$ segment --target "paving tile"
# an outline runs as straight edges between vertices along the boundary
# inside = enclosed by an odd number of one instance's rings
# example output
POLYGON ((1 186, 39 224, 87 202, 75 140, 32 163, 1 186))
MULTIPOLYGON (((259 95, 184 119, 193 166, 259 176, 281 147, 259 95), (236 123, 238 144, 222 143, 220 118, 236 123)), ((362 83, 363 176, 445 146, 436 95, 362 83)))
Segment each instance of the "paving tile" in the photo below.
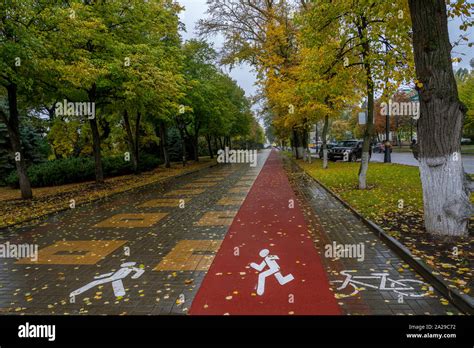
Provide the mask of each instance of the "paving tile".
POLYGON ((39 250, 38 255, 38 260, 34 261, 29 258, 21 259, 15 263, 19 264, 44 264, 67 265, 91 265, 95 264, 117 249, 124 245, 127 241, 117 240, 98 240, 94 241, 60 241, 39 250))
POLYGON ((138 208, 147 208, 166 207, 179 207, 184 201, 184 203, 188 203, 191 199, 187 198, 158 198, 160 199, 156 199, 150 200, 138 206, 138 208))
POLYGON ((201 194, 205 192, 205 189, 177 189, 175 190, 174 190, 165 194, 165 196, 182 196, 184 197, 188 196, 192 196, 201 194))
POLYGON ((206 212, 203 216, 199 221, 194 224, 197 226, 227 226, 231 224, 237 211, 231 210, 226 210, 224 211, 214 211, 206 212))
POLYGON ((169 214, 165 213, 126 213, 124 214, 117 214, 93 226, 99 228, 133 228, 150 227, 154 225, 169 214))

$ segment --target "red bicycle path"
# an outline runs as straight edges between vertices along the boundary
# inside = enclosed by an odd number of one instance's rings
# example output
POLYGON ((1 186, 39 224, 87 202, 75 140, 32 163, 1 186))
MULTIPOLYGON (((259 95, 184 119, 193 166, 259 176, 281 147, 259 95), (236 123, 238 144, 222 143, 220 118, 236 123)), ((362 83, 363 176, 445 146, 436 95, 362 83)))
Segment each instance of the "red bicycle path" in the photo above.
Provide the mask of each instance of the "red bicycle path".
MULTIPOLYGON (((273 150, 269 156, 229 229, 218 252, 193 301, 189 314, 196 315, 336 315, 341 313, 333 293, 329 288, 329 283, 320 258, 309 235, 303 213, 296 199, 277 153, 273 150), (265 281, 265 289, 263 295, 258 295, 256 290, 259 272, 251 267, 251 263, 260 264, 264 259, 258 255, 262 249, 268 249, 271 255, 276 255, 281 274, 285 276, 292 274, 294 279, 281 286, 274 275, 268 276, 265 281)), ((270 268, 265 267, 262 272, 270 268)))

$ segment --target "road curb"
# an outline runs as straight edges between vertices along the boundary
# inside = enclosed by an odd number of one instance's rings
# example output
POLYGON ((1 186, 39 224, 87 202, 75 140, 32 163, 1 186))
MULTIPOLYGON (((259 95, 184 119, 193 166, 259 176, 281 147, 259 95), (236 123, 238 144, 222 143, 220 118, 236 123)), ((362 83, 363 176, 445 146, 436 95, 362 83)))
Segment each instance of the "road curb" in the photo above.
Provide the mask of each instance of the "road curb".
POLYGON ((348 209, 385 243, 391 249, 416 271, 427 281, 445 297, 449 299, 461 311, 466 314, 474 314, 474 299, 456 289, 452 289, 441 277, 434 274, 435 270, 422 261, 421 258, 415 256, 401 243, 393 237, 388 234, 379 226, 372 221, 365 218, 359 213, 348 203, 317 179, 310 175, 292 158, 290 158, 292 162, 296 164, 306 175, 318 184, 348 209))
MULTIPOLYGON (((212 162, 209 165, 187 172, 172 176, 146 184, 136 187, 129 188, 123 191, 111 193, 111 194, 87 201, 76 203, 75 207, 81 207, 101 201, 124 193, 128 193, 137 190, 142 189, 148 186, 166 182, 175 179, 183 177, 188 175, 193 174, 202 170, 212 168, 220 164, 216 162, 212 162)), ((37 220, 42 220, 52 216, 63 212, 72 209, 67 207, 64 207, 52 212, 43 215, 28 219, 22 221, 17 223, 1 227, 0 226, 0 231, 7 229, 21 226, 37 220)))

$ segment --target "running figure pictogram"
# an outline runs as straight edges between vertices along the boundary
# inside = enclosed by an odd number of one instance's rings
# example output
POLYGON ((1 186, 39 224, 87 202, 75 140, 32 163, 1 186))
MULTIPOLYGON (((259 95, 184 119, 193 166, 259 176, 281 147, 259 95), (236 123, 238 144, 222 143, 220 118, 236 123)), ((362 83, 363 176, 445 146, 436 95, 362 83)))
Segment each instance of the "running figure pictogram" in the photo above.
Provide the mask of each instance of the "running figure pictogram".
POLYGON ((269 269, 259 274, 258 279, 257 290, 257 294, 261 296, 264 294, 265 286, 265 281, 268 276, 274 275, 279 283, 280 285, 284 285, 294 279, 293 275, 289 274, 285 276, 282 275, 280 271, 280 267, 275 260, 279 260, 279 257, 276 255, 269 255, 269 249, 262 249, 259 254, 264 260, 260 264, 252 263, 250 265, 251 267, 260 272, 268 265, 269 269))
POLYGON ((130 273, 135 272, 131 277, 132 279, 136 279, 140 277, 146 270, 140 268, 134 267, 136 264, 136 262, 128 262, 122 264, 120 269, 117 271, 104 274, 94 277, 95 280, 84 286, 70 293, 70 297, 74 297, 81 294, 94 287, 103 284, 111 282, 114 293, 117 297, 125 295, 125 290, 123 284, 122 279, 126 278, 130 273))

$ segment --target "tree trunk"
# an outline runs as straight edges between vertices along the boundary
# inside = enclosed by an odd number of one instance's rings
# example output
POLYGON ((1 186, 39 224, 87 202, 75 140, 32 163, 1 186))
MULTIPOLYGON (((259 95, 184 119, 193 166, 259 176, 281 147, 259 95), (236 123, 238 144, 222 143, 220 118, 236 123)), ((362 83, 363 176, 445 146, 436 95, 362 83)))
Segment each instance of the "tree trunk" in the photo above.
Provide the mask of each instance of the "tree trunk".
POLYGON ((181 126, 179 129, 179 130, 181 138, 182 146, 182 162, 184 168, 186 165, 186 138, 184 128, 183 130, 181 126))
POLYGON ((316 147, 319 141, 319 122, 316 122, 315 127, 315 141, 316 147))
POLYGON ((305 160, 306 161, 310 164, 311 164, 311 153, 309 149, 309 133, 307 129, 305 128, 303 131, 303 144, 305 160))
POLYGON ((192 150, 192 159, 197 162, 199 162, 198 148, 199 138, 199 127, 196 123, 195 127, 196 129, 193 135, 189 134, 189 133, 186 128, 184 128, 185 134, 188 139, 190 139, 190 143, 192 150))
POLYGON ((135 144, 129 120, 129 118, 127 110, 124 110, 123 116, 125 131, 126 129, 127 139, 127 144, 128 142, 129 149, 131 156, 134 172, 136 173, 138 169, 138 162, 136 157, 135 144))
POLYGON ((171 167, 168 150, 167 147, 167 135, 165 122, 161 120, 159 124, 160 130, 160 135, 163 153, 164 162, 166 168, 170 168, 171 167))
POLYGON ((137 174, 140 171, 139 168, 140 159, 139 146, 140 133, 141 115, 142 117, 141 112, 137 112, 136 120, 135 125, 135 142, 134 146, 135 154, 136 166, 134 169, 137 174))
POLYGON ((298 154, 296 148, 296 131, 293 129, 292 128, 290 139, 290 145, 292 152, 293 156, 297 159, 298 159, 298 154))
POLYGON ((448 33, 446 4, 444 0, 409 0, 413 29, 413 41, 416 71, 420 98, 420 114, 417 130, 419 149, 420 172, 423 194, 425 227, 428 233, 455 236, 464 236, 468 234, 468 221, 472 213, 472 207, 470 202, 468 189, 465 185, 463 164, 461 159, 460 146, 464 116, 467 108, 459 101, 451 60, 451 47, 448 33))
POLYGON ((307 147, 306 134, 306 130, 304 129, 301 134, 302 134, 302 138, 303 156, 303 161, 307 162, 307 147))
POLYGON ((193 139, 194 156, 195 158, 193 159, 197 162, 199 162, 199 138, 198 131, 197 131, 194 136, 193 139))
POLYGON ((363 63, 366 74, 366 84, 368 100, 367 101, 367 115, 365 128, 363 138, 363 143, 361 161, 359 172, 359 189, 367 189, 367 174, 370 156, 370 144, 372 139, 374 127, 374 85, 371 65, 368 58, 370 55, 370 46, 368 41, 366 40, 364 31, 367 29, 367 22, 364 16, 362 17, 362 26, 358 30, 359 36, 362 43, 362 48, 363 63))
POLYGON ((93 142, 93 150, 95 163, 95 167, 96 183, 100 184, 104 183, 104 177, 101 157, 101 153, 100 136, 96 118, 89 119, 92 134, 93 142))
POLYGON ((367 175, 370 157, 370 145, 374 126, 373 122, 374 100, 373 82, 371 77, 367 79, 368 100, 367 107, 367 118, 363 138, 362 154, 361 159, 361 164, 359 170, 359 189, 363 190, 367 188, 367 175))
POLYGON ((298 142, 297 149, 298 157, 301 158, 303 158, 304 154, 304 146, 303 142, 304 142, 303 138, 303 134, 302 131, 297 130, 297 144, 298 142))
POLYGON ((303 158, 304 154, 304 150, 302 136, 301 132, 297 129, 293 129, 293 151, 296 159, 300 159, 303 158))
POLYGON ((328 157, 327 142, 327 138, 329 123, 329 117, 330 116, 326 115, 324 121, 324 123, 322 135, 322 139, 323 161, 323 169, 327 169, 328 167, 328 157))
POLYGON ((21 143, 19 121, 18 105, 17 100, 17 86, 14 84, 7 86, 9 109, 9 116, 8 120, 6 116, 2 111, 2 118, 7 127, 11 146, 18 176, 21 195, 22 199, 30 199, 33 197, 30 180, 27 175, 27 171, 25 159, 21 147, 21 143))
POLYGON ((210 156, 211 160, 212 159, 214 158, 211 142, 211 137, 210 135, 206 135, 207 145, 208 143, 208 149, 210 156))
MULTIPOLYGON (((96 115, 93 119, 89 118, 89 121, 91 129, 93 141, 93 149, 95 164, 95 168, 96 184, 104 184, 104 177, 102 164, 101 153, 101 148, 100 135, 98 127, 96 115)), ((96 96, 96 87, 95 83, 88 92, 89 102, 95 102, 96 96)))
POLYGON ((222 138, 220 137, 218 137, 220 145, 220 148, 223 149, 224 149, 224 144, 223 146, 222 138))

